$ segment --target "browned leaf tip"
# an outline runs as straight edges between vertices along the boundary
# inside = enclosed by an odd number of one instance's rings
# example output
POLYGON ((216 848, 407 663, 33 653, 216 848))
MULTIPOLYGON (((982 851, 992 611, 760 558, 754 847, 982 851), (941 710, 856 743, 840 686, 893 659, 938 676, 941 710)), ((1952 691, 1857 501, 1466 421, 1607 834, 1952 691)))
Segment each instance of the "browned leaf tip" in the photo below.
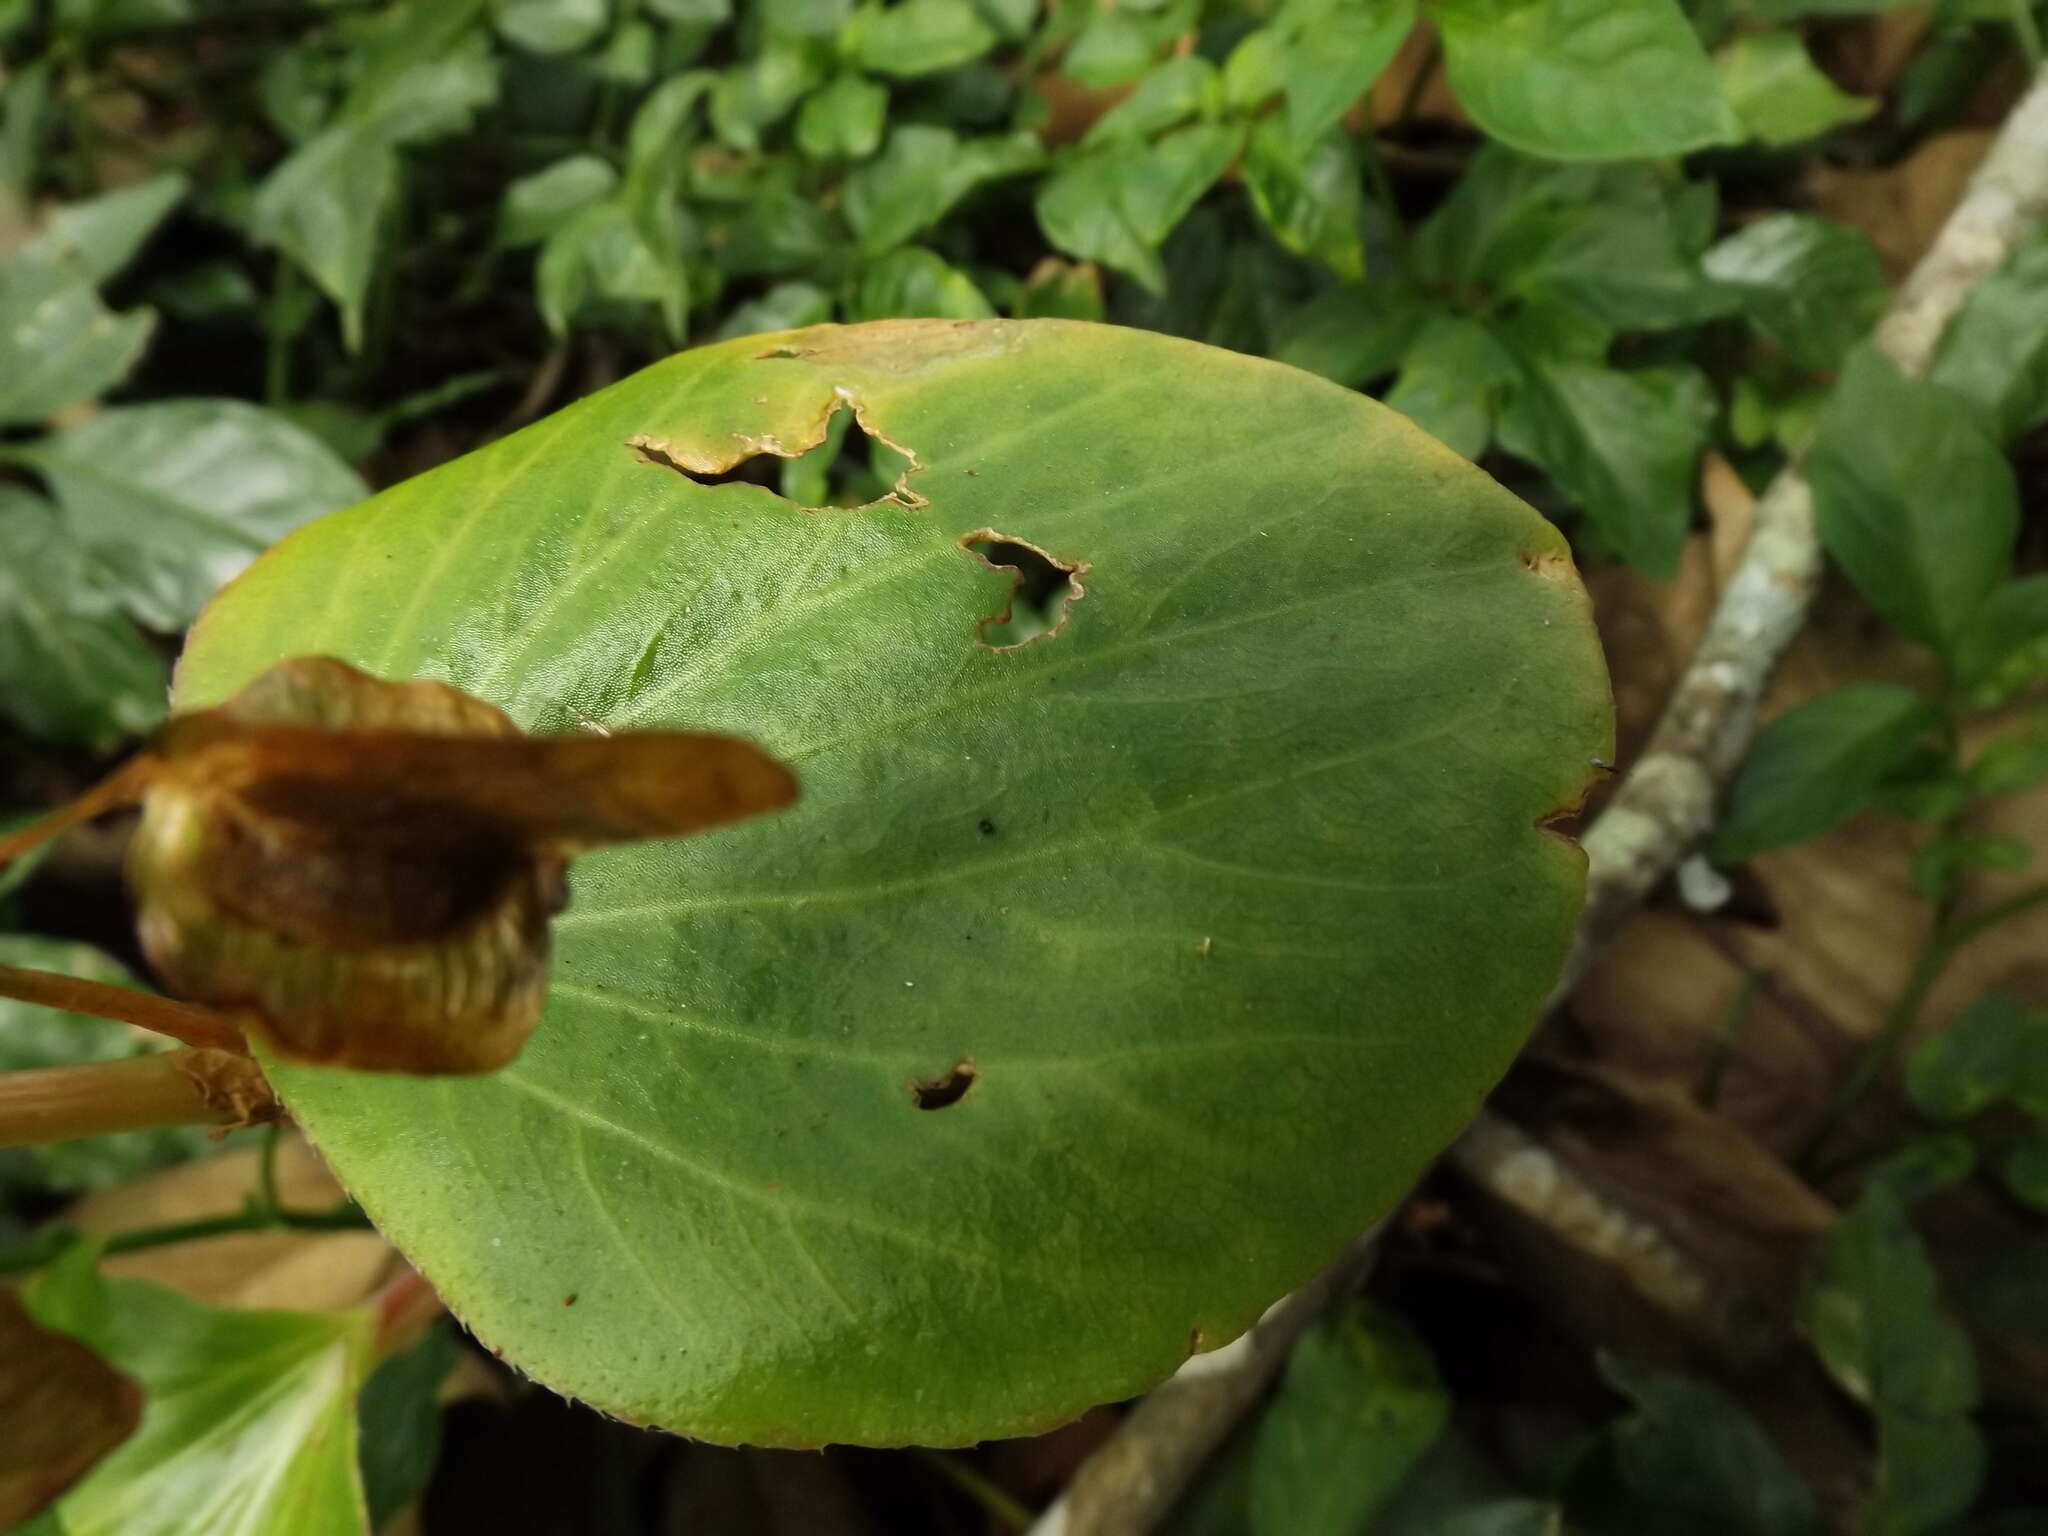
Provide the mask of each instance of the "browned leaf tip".
POLYGON ((35 1517, 77 1483, 98 1461, 133 1432, 141 1417, 143 1398, 140 1388, 79 1341, 45 1329, 30 1315, 12 1288, 0 1288, 0 1425, 7 1426, 0 1436, 0 1529, 8 1530, 35 1517))
POLYGON ((657 731, 528 739, 497 709, 440 682, 385 683, 329 657, 283 662, 223 706, 172 720, 153 747, 159 764, 130 859, 145 950, 176 992, 219 1008, 244 1010, 254 1035, 284 1057, 373 1070, 452 1074, 493 1070, 514 1058, 537 1021, 545 993, 550 917, 565 904, 568 860, 602 844, 686 835, 784 806, 797 797, 794 775, 756 747, 730 737, 657 731))

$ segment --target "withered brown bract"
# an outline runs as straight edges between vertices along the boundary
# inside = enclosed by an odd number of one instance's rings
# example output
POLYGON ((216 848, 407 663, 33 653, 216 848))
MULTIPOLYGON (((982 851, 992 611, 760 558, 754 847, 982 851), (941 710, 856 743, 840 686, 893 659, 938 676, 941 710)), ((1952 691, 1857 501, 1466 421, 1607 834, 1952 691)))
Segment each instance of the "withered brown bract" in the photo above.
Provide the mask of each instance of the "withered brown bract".
POLYGON ((174 992, 242 1015, 252 1033, 281 1056, 372 1070, 454 1074, 494 1070, 514 1058, 537 1021, 545 994, 550 918, 564 904, 568 860, 598 845, 689 834, 791 804, 798 790, 792 773, 755 746, 726 736, 658 731, 529 739, 496 708, 437 681, 384 682, 330 657, 284 661, 222 706, 173 719, 151 747, 154 766, 129 864, 145 950, 174 992))

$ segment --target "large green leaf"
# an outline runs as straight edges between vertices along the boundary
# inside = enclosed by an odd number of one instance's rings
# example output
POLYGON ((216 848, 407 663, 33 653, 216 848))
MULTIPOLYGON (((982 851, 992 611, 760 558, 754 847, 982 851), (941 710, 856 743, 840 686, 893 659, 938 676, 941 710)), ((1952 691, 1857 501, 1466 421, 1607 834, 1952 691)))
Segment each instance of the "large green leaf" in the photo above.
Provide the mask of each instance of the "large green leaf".
POLYGON ((1240 1330, 1398 1197, 1508 1063, 1563 955, 1582 884, 1582 856, 1538 822, 1575 799, 1611 729, 1597 646, 1560 537, 1529 509, 1374 402, 1294 370, 1154 335, 1074 323, 934 321, 751 337, 677 356, 522 432, 301 531, 222 594, 195 629, 179 673, 182 704, 214 702, 284 655, 331 652, 388 677, 439 675, 495 701, 533 730, 685 722, 755 737, 802 776, 797 810, 723 835, 600 854, 578 864, 546 1018, 520 1062, 491 1078, 427 1081, 275 1066, 277 1085, 345 1182, 471 1326, 534 1376, 619 1414, 722 1440, 945 1443, 1026 1431, 1137 1390, 1240 1330), (845 409, 917 458, 902 498, 808 511, 750 483, 703 484, 626 446, 708 475, 754 451, 800 453, 845 409), (978 643, 1017 579, 963 546, 985 535, 1027 542, 1078 569, 1058 630, 1008 651, 978 643))
POLYGON ((1443 41, 1448 79, 1465 109, 1493 137, 1526 153, 1570 160, 1615 160, 1680 153, 1737 138, 1741 127, 1721 95, 1714 70, 1677 0, 1441 0, 1435 12, 1443 41))
POLYGON ((25 1293, 30 1310, 44 1327, 76 1337, 144 1387, 145 1405, 141 1426, 56 1505, 64 1536, 361 1536, 368 1526, 356 1463, 354 1399, 370 1348, 370 1319, 364 1314, 211 1309, 155 1284, 101 1278, 91 1246, 79 1246, 61 1258, 25 1293))
POLYGON ((139 358, 155 325, 155 312, 142 308, 115 314, 101 302, 88 273, 39 245, 18 250, 0 264, 0 426, 38 422, 65 408, 90 399, 123 380, 139 358))
POLYGON ((19 452, 46 477, 63 511, 69 531, 100 557, 115 577, 122 600, 144 621, 168 632, 184 628, 211 592, 239 571, 260 550, 302 523, 362 496, 361 479, 317 439, 278 414, 234 400, 190 399, 110 409, 19 452))

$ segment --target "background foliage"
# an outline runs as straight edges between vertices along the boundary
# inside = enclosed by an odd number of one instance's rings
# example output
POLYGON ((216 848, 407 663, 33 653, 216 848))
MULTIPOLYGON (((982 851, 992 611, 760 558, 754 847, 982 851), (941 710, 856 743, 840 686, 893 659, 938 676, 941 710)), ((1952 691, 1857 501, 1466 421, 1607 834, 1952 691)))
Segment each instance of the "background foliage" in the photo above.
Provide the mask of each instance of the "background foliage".
MULTIPOLYGON (((1682 1091, 1827 1196, 1802 1238, 1795 1323, 1835 1396, 1791 1401, 1853 1406, 1843 1434, 1791 1433, 1742 1375, 1605 1318, 1586 1326, 1513 1228, 1454 1181, 1428 1187, 1399 1222, 1371 1312, 1332 1320, 1188 1509, 1191 1530, 1723 1530, 2022 1531, 2041 1518, 2045 1149, 2040 975, 2025 965, 2048 740, 2040 699, 2048 635, 2038 463, 2048 399, 2048 238, 2038 236, 1977 288, 1925 379, 1906 379, 1860 340, 2039 52, 2038 9, 2016 0, 1436 0, 1053 0, 474 0, 276 5, 245 0, 0 0, 0 788, 20 810, 56 800, 163 714, 165 663, 204 598, 284 531, 498 435, 685 343, 826 319, 1007 314, 1106 318, 1275 357, 1381 395, 1560 521, 1592 576, 1630 740, 1638 740, 1751 490, 1803 443, 1837 583, 1736 786, 1713 853, 1734 892, 1708 917, 1668 904, 1633 927, 1545 1037, 1546 1050, 1682 1091), (1506 1337, 1525 1375, 1488 1368, 1484 1340, 1506 1337)), ((1004 1519, 1003 1489, 1042 1500, 1089 1440, 1070 1435, 961 1462, 834 1461, 841 1528, 1004 1519)), ((668 1504, 766 1529, 785 1468, 609 1440, 529 1404, 495 1412, 589 1453, 577 1509, 643 1507, 659 1456, 668 1504)), ((105 848, 86 842, 0 884, 22 954, 92 975, 111 963, 52 934, 125 947, 105 848)), ((196 1150, 160 1136, 0 1165, 22 1232, 72 1192, 196 1150)), ((441 1366, 384 1375, 364 1398, 363 1465, 387 1467, 370 1414, 412 1445, 441 1366)), ((47 1061, 54 1024, 0 1017, 5 1065, 47 1061)), ((859 500, 872 466, 789 466, 859 500)), ((481 1499, 458 1443, 443 1460, 442 1487, 481 1499)), ((420 1464, 376 1493, 387 1513, 428 1475, 420 1464)), ((114 1033, 72 1054, 134 1048, 114 1033)))

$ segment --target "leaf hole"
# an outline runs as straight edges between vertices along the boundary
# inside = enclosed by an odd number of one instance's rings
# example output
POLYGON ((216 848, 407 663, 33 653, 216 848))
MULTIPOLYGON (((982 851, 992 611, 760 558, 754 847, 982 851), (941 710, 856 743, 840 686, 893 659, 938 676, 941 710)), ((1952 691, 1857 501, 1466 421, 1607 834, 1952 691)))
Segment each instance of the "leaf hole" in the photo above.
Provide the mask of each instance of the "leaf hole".
POLYGON ((921 465, 915 453, 871 428, 858 401, 844 390, 836 390, 822 402, 810 423, 798 429, 747 435, 735 433, 722 444, 694 446, 643 434, 629 440, 628 447, 645 463, 668 469, 702 486, 749 484, 765 488, 804 508, 851 507, 890 504, 915 511, 929 504, 909 486, 909 478, 921 465))
POLYGON ((771 490, 778 490, 781 467, 786 461, 777 457, 770 451, 756 452, 740 459, 728 468, 717 471, 700 470, 683 461, 669 444, 637 437, 629 445, 643 462, 670 470, 697 484, 709 487, 732 484, 750 484, 771 490))
POLYGON ((977 1080, 978 1074, 972 1059, 963 1057, 941 1076, 926 1081, 913 1081, 910 1086, 915 1106, 922 1111, 943 1109, 959 1102, 977 1080))
POLYGON ((1085 561, 1065 560, 1025 540, 985 528, 962 537, 960 545, 992 569, 1013 571, 1012 591, 1001 612, 978 620, 978 643, 992 650, 1011 650, 1058 633, 1064 627, 1072 604, 1086 594, 1079 578, 1090 569, 1085 561))

